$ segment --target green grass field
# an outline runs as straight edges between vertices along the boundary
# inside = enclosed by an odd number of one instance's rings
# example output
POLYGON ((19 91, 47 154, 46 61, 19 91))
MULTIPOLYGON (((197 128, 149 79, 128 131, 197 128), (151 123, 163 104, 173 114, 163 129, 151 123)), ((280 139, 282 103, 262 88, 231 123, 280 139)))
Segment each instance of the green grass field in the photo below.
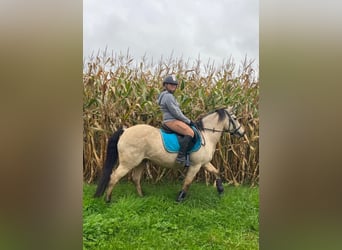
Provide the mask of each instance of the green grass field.
POLYGON ((168 183, 154 184, 142 183, 142 187, 145 194, 143 198, 138 196, 132 183, 122 181, 114 189, 111 204, 106 204, 103 199, 97 199, 91 198, 95 191, 95 185, 84 185, 83 210, 83 249, 207 249, 259 249, 259 189, 247 187, 231 187, 225 186, 225 193, 220 197, 214 187, 199 183, 193 183, 184 202, 176 204, 175 199, 181 188, 181 183, 168 183))

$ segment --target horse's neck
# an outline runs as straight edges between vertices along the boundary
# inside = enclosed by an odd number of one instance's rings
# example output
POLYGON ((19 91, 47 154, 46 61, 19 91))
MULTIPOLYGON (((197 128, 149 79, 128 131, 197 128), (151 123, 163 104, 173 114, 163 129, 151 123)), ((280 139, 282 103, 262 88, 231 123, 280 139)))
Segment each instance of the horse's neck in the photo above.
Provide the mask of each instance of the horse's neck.
POLYGON ((212 132, 215 131, 222 131, 224 126, 224 122, 218 122, 218 117, 217 113, 215 113, 213 114, 208 116, 204 118, 203 117, 202 123, 203 121, 203 127, 205 128, 204 133, 209 143, 210 142, 215 149, 216 145, 220 139, 222 132, 212 132))

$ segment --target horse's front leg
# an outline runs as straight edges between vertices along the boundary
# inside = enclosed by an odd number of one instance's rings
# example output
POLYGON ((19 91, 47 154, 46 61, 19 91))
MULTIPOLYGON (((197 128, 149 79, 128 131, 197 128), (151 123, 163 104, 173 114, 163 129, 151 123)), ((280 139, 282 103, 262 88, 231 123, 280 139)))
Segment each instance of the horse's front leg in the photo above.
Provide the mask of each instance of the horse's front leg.
POLYGON ((179 202, 183 201, 190 186, 194 178, 198 172, 201 166, 199 163, 198 165, 190 166, 188 169, 183 185, 182 189, 179 193, 178 197, 177 197, 176 201, 179 202))
POLYGON ((216 168, 209 162, 210 163, 205 164, 204 167, 207 171, 215 175, 216 179, 216 187, 219 194, 222 194, 224 190, 224 189, 220 175, 219 170, 216 168))

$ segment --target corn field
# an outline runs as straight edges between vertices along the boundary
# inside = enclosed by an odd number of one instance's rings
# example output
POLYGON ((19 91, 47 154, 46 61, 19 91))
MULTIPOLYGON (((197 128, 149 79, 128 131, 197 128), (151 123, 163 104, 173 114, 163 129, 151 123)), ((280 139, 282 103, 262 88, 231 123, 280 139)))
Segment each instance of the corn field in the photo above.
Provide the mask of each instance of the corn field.
MULTIPOLYGON (((246 132, 246 138, 238 138, 232 137, 228 134, 223 134, 217 146, 212 162, 219 169, 224 180, 230 184, 237 185, 245 184, 252 185, 257 185, 259 181, 259 117, 258 113, 259 93, 259 81, 251 62, 246 59, 238 66, 230 59, 217 67, 209 61, 204 65, 199 59, 191 64, 185 60, 170 57, 166 59, 161 58, 157 63, 144 57, 138 62, 130 54, 110 54, 105 51, 88 59, 83 66, 83 158, 83 177, 85 182, 92 183, 99 177, 105 157, 107 141, 113 132, 122 125, 127 127, 137 124, 148 124, 159 128, 162 120, 162 114, 156 101, 159 94, 162 90, 162 80, 166 75, 171 74, 175 75, 180 83, 175 95, 181 106, 182 112, 194 122, 202 116, 219 108, 230 106, 234 106, 240 122, 244 125, 246 132)), ((147 161, 143 177, 145 181, 157 182, 165 180, 176 180, 185 177, 185 170, 181 169, 177 170, 162 168, 147 161)), ((203 181, 210 184, 215 180, 213 175, 201 169, 196 177, 196 181, 203 181)), ((126 178, 131 178, 129 173, 126 178)))

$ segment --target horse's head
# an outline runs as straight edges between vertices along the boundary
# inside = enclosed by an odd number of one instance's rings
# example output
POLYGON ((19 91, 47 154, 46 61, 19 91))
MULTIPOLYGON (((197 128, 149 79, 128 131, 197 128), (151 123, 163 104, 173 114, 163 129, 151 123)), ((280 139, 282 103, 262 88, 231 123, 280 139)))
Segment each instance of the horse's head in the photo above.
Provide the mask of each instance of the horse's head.
POLYGON ((224 109, 224 110, 226 114, 228 119, 227 118, 228 122, 225 125, 224 129, 230 133, 232 135, 236 135, 240 137, 243 137, 245 133, 245 129, 244 128, 239 122, 237 119, 236 115, 233 112, 233 108, 231 107, 224 109))

